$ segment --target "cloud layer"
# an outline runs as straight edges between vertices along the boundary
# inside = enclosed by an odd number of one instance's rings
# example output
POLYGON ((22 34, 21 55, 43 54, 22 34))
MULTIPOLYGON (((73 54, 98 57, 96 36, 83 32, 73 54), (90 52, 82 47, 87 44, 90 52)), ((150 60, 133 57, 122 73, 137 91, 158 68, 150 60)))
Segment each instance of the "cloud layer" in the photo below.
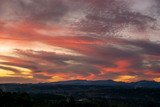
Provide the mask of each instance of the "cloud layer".
POLYGON ((112 79, 116 81, 124 81, 128 82, 142 80, 153 80, 158 81, 160 78, 160 35, 159 37, 160 29, 160 25, 159 0, 133 0, 129 1, 125 0, 69 0, 15 0, 12 1, 8 0, 0 0, 0 41, 1 45, 0 50, 0 78, 1 82, 19 82, 23 83, 30 82, 44 82, 77 79, 87 79, 91 80, 108 79, 112 79), (143 7, 138 5, 143 4, 143 7))

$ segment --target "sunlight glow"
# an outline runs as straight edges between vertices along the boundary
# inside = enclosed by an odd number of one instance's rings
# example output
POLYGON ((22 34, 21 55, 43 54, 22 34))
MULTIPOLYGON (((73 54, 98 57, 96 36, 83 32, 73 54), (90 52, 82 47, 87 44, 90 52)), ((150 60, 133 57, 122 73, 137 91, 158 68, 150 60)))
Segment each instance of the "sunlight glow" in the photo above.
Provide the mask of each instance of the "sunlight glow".
POLYGON ((16 74, 12 71, 1 69, 0 69, 0 77, 10 77, 10 75, 16 74))
POLYGON ((26 68, 19 67, 6 65, 0 64, 0 66, 7 67, 8 68, 17 69, 15 70, 20 71, 20 73, 25 75, 30 74, 31 74, 32 71, 26 68))
POLYGON ((117 77, 119 78, 114 79, 114 81, 121 82, 128 82, 135 81, 137 76, 124 75, 120 76, 117 77))
POLYGON ((160 82, 160 78, 154 78, 154 81, 159 82, 160 82))
POLYGON ((49 82, 57 82, 62 80, 65 79, 60 76, 53 76, 52 79, 49 80, 49 82))

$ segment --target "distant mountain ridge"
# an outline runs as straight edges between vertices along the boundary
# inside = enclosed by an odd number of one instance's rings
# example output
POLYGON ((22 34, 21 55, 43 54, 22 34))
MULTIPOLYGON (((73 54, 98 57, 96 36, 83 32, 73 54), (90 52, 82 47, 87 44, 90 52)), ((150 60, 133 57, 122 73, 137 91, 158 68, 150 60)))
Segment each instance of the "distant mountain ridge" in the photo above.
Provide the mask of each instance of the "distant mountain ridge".
POLYGON ((94 81, 82 80, 71 80, 69 81, 52 82, 46 83, 40 83, 32 84, 34 83, 26 84, 18 84, 14 83, 6 84, 0 84, 0 89, 4 91, 13 92, 21 92, 38 93, 59 93, 59 94, 63 92, 70 93, 77 91, 78 93, 81 90, 86 90, 90 89, 93 90, 98 89, 96 90, 111 89, 137 89, 141 88, 150 89, 160 89, 160 82, 150 81, 144 81, 146 80, 141 81, 128 83, 122 82, 118 82, 111 80, 98 80, 94 81))
POLYGON ((105 86, 109 86, 107 85, 111 86, 109 85, 113 86, 115 85, 126 84, 123 82, 116 82, 112 80, 98 80, 94 81, 82 80, 70 80, 68 81, 63 81, 57 82, 53 82, 50 84, 63 85, 92 85, 105 86))
POLYGON ((124 82, 118 82, 111 80, 98 80, 94 81, 82 80, 71 80, 67 81, 53 82, 52 82, 48 84, 59 85, 85 85, 96 86, 94 85, 99 86, 120 86, 124 87, 127 86, 125 87, 140 88, 160 88, 160 82, 151 81, 143 80, 141 81, 128 83, 124 82))

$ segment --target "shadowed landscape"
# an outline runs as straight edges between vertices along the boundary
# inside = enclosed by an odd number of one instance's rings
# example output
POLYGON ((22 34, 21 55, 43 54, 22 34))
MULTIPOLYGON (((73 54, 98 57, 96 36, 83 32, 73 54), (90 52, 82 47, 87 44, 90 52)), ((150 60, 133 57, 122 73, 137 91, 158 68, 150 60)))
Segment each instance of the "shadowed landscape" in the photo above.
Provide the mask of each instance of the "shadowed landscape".
POLYGON ((152 81, 141 81, 132 83, 116 82, 109 80, 90 81, 82 80, 74 80, 70 81, 66 81, 51 83, 26 84, 1 84, 0 87, 1 87, 0 98, 1 103, 0 104, 1 107, 159 107, 160 103, 160 83, 159 83, 152 81))

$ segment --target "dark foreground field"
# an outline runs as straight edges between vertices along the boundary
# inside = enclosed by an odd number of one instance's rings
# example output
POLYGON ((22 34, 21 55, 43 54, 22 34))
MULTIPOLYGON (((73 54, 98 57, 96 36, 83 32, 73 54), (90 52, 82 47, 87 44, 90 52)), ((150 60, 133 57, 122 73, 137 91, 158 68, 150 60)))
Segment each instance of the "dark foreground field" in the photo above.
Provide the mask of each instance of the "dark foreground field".
POLYGON ((28 84, 0 84, 0 107, 160 107, 160 83, 155 82, 151 81, 143 81, 132 83, 115 82, 110 80, 108 81, 81 81, 77 80, 75 81, 70 81, 54 83, 50 83, 28 84))
POLYGON ((0 107, 160 107, 160 91, 155 89, 108 89, 102 90, 90 90, 90 92, 86 92, 84 89, 82 92, 82 90, 71 95, 60 94, 44 93, 32 93, 12 92, 0 92, 0 107))

